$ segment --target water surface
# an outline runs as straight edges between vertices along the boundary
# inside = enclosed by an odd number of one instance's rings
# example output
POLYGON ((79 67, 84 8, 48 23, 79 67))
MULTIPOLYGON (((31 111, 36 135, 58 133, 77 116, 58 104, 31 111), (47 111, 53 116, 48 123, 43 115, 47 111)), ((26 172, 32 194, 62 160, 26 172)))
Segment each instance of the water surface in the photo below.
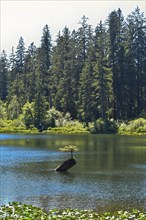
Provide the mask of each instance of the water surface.
POLYGON ((102 211, 113 210, 138 208, 146 210, 146 141, 145 136, 130 136, 108 135, 27 135, 1 134, 0 145, 0 204, 6 204, 12 201, 17 201, 35 205, 43 208, 47 210, 55 208, 65 208, 94 209, 102 211), (74 154, 77 162, 76 166, 64 173, 56 172, 54 170, 62 161, 69 158, 70 154, 68 153, 59 152, 58 148, 70 144, 77 145, 81 150, 74 154))

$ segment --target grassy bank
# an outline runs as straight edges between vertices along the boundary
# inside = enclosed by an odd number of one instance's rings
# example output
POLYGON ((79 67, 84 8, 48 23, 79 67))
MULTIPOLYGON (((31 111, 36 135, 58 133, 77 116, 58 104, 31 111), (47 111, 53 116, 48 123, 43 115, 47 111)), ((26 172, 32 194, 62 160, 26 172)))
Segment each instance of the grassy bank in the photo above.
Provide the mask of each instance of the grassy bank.
POLYGON ((76 134, 85 133, 89 133, 89 132, 86 127, 85 129, 83 126, 64 126, 62 127, 48 128, 48 131, 47 129, 46 133, 61 134, 76 134))
MULTIPOLYGON (((24 123, 23 123, 21 119, 9 120, 4 120, 0 119, 0 133, 17 133, 32 134, 36 134, 40 133, 38 129, 33 126, 30 126, 28 130, 27 128, 24 123)), ((49 127, 41 132, 41 133, 50 134, 76 134, 85 133, 89 133, 89 131, 87 127, 83 127, 85 126, 81 123, 77 121, 72 121, 67 123, 65 124, 67 125, 61 126, 49 127)))
POLYGON ((124 220, 128 219, 139 220, 146 220, 146 214, 143 213, 138 210, 134 209, 130 212, 126 211, 120 211, 113 213, 106 212, 104 213, 99 213, 95 211, 91 210, 66 209, 64 210, 48 210, 48 212, 44 212, 41 208, 35 207, 31 205, 28 205, 15 202, 11 202, 13 203, 9 203, 9 205, 0 207, 0 219, 4 219, 6 220, 10 219, 12 220, 16 219, 23 220, 47 220, 51 219, 70 220, 77 220, 82 219, 87 220, 91 219, 102 220, 112 219, 117 220, 124 220))

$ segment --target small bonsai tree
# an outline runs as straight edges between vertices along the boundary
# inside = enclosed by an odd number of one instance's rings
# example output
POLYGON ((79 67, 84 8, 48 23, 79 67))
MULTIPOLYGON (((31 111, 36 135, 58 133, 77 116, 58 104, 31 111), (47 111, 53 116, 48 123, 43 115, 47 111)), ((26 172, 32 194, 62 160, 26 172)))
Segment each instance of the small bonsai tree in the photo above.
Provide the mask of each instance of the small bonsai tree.
POLYGON ((62 148, 59 148, 60 151, 67 152, 71 152, 71 158, 73 158, 73 152, 77 152, 79 150, 77 146, 72 145, 68 145, 62 148))
POLYGON ((78 147, 73 145, 68 145, 62 148, 59 148, 60 151, 66 152, 70 152, 71 154, 71 158, 67 160, 66 160, 59 166, 54 170, 57 171, 66 171, 74 166, 76 163, 75 159, 73 157, 73 153, 74 151, 78 151, 78 147))

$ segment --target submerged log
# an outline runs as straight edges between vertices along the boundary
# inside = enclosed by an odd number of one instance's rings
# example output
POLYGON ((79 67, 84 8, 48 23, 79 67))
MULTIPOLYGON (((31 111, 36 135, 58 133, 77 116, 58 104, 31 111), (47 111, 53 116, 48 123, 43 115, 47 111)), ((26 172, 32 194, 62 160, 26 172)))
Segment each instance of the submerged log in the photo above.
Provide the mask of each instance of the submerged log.
POLYGON ((71 159, 66 160, 59 166, 54 170, 56 171, 66 171, 72 167, 76 164, 76 162, 74 158, 69 158, 71 159))

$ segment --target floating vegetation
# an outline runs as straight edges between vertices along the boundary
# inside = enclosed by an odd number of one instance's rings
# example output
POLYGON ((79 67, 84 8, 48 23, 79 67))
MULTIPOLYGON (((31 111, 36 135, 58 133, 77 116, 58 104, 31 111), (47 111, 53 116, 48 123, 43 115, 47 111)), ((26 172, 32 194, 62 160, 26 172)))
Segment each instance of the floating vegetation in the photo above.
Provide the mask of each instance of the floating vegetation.
POLYGON ((48 213, 44 212, 41 208, 35 207, 31 205, 28 205, 16 202, 11 202, 13 203, 10 203, 6 206, 4 205, 0 207, 0 219, 5 220, 11 219, 11 220, 15 219, 16 220, 52 220, 58 219, 63 220, 67 219, 68 220, 78 220, 82 219, 87 220, 93 219, 94 220, 112 220, 110 219, 119 220, 146 220, 146 214, 139 211, 140 210, 134 209, 130 212, 126 211, 119 211, 113 214, 113 213, 108 212, 102 213, 98 213, 92 210, 85 210, 71 209, 59 210, 53 209, 55 210, 49 210, 48 213))

